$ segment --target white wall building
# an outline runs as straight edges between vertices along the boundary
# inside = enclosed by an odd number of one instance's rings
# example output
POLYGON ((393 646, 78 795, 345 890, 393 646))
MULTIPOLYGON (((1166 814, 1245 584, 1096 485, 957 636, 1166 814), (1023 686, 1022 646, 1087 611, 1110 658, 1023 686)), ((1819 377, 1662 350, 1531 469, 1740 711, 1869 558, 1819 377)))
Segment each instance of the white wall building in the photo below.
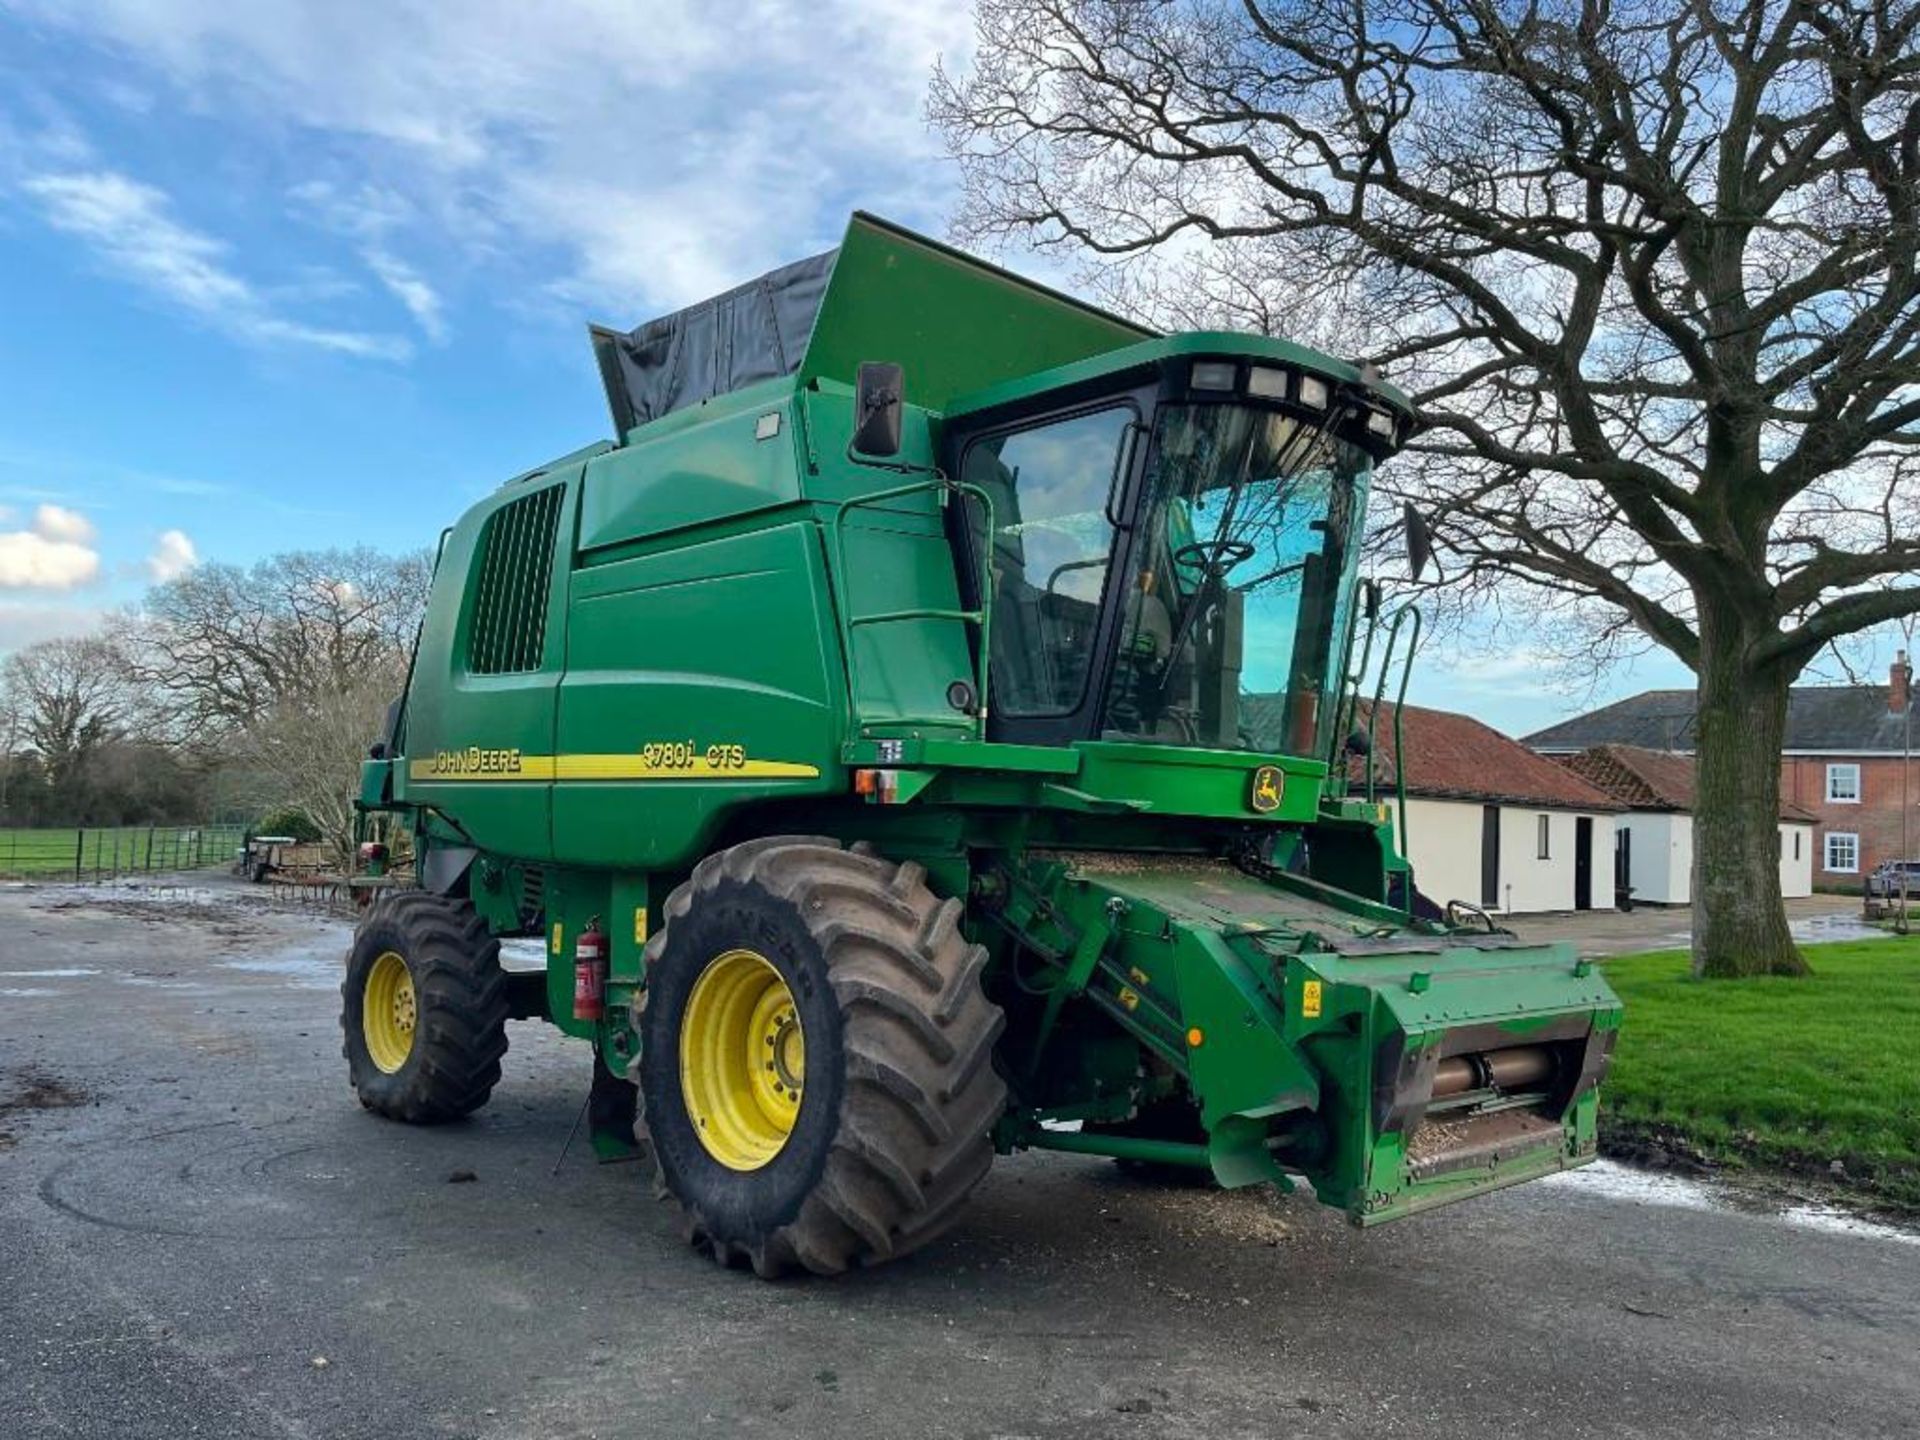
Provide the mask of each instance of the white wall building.
MULTIPOLYGON (((1616 879, 1630 890, 1633 903, 1680 905, 1690 904, 1694 858, 1693 821, 1693 764, 1691 756, 1621 745, 1602 745, 1577 754, 1557 757, 1559 762, 1627 808, 1617 821, 1616 879)), ((1783 895, 1791 899, 1812 894, 1815 815, 1785 803, 1779 825, 1780 881, 1783 895)))
MULTIPOLYGON (((1577 775, 1472 718, 1408 705, 1400 715, 1406 749, 1407 833, 1403 843, 1420 893, 1442 907, 1457 900, 1500 915, 1615 908, 1614 864, 1616 818, 1624 807, 1577 775)), ((1376 794, 1389 798, 1394 794, 1393 709, 1385 706, 1374 729, 1376 794)))

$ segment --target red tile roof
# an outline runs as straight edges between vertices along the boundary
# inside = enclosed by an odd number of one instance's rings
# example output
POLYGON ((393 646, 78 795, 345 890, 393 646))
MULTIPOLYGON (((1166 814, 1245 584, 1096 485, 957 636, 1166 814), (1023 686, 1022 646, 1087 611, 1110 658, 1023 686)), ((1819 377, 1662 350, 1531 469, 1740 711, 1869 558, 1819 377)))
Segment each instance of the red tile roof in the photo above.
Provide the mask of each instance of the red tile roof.
MULTIPOLYGON (((1406 778, 1409 795, 1600 812, 1620 811, 1626 807, 1579 776, 1482 723, 1465 715, 1406 705, 1401 717, 1407 754, 1406 778)), ((1383 704, 1373 734, 1375 749, 1371 759, 1376 782, 1391 788, 1395 774, 1394 706, 1383 704)), ((1366 759, 1355 756, 1350 769, 1356 778, 1365 780, 1366 759)), ((1366 728, 1369 705, 1361 705, 1359 725, 1366 728)))
MULTIPOLYGON (((1576 754, 1554 756, 1556 761, 1632 809, 1691 813, 1694 805, 1694 762, 1692 756, 1619 744, 1599 745, 1576 754)), ((1791 802, 1783 801, 1780 807, 1781 819, 1812 824, 1818 817, 1791 802)))

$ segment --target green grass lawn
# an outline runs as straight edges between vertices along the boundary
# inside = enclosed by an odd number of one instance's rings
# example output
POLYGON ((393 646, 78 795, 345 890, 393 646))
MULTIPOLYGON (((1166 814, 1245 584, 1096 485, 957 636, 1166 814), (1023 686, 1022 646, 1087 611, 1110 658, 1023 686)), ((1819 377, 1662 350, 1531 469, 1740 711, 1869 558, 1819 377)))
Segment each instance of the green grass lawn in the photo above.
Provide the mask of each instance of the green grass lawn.
POLYGON ((1605 962, 1605 972, 1627 1006, 1623 1031, 1602 1097, 1603 1135, 1616 1147, 1678 1140, 1715 1162, 1752 1164, 1827 1176, 1835 1159, 1845 1166, 1844 1183, 1890 1205, 1920 1212, 1920 937, 1807 946, 1812 978, 1701 982, 1690 979, 1687 953, 1674 951, 1619 957, 1605 962))

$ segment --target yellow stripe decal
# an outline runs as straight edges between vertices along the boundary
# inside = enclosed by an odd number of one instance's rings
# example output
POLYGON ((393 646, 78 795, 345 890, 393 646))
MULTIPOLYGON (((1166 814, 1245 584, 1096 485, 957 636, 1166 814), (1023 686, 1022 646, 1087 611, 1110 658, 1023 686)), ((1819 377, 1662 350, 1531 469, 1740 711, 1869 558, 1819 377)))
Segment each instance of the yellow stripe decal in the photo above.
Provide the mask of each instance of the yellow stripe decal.
POLYGON ((710 781, 817 778, 818 766, 792 762, 749 759, 725 747, 714 747, 724 753, 649 755, 645 753, 532 755, 515 750, 475 749, 439 752, 430 757, 410 760, 408 770, 411 781, 427 783, 590 781, 710 781))
POLYGON ((812 778, 819 775, 818 767, 806 764, 741 758, 716 760, 704 755, 677 763, 666 763, 631 754, 573 754, 554 757, 554 778, 564 780, 666 780, 761 778, 812 778))

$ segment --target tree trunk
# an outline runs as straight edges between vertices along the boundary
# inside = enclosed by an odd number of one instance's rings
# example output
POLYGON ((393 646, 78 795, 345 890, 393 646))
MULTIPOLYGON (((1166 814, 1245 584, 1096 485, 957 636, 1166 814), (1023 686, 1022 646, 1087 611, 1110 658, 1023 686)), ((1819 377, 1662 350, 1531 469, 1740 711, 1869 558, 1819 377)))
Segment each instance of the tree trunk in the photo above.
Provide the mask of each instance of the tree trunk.
POLYGON ((1810 971, 1790 936, 1780 884, 1779 845, 1781 753, 1791 672, 1779 667, 1756 669, 1749 661, 1751 635, 1735 616, 1710 616, 1703 611, 1698 682, 1693 871, 1693 972, 1702 978, 1733 978, 1761 975, 1805 975, 1810 971))

